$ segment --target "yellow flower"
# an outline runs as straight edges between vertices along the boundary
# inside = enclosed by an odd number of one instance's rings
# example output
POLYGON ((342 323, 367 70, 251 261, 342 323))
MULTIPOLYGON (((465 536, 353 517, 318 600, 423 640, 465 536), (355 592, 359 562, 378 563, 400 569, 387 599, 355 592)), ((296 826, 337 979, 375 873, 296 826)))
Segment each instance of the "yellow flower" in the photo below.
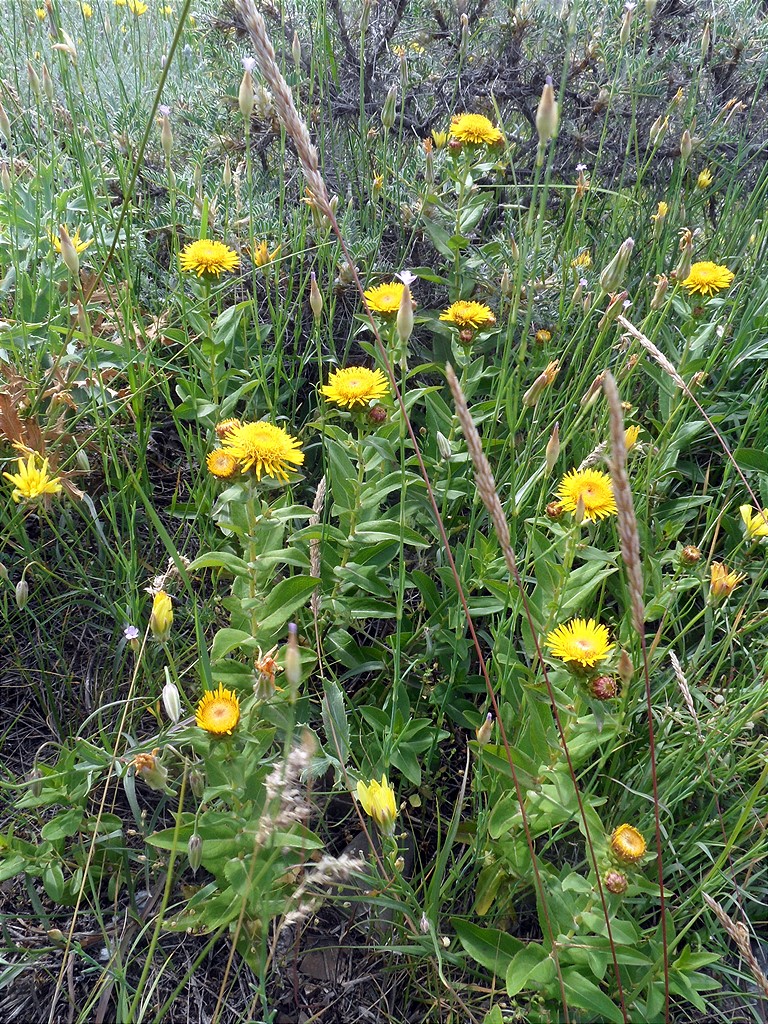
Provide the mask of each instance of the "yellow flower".
POLYGON ((385 835, 392 835, 397 812, 394 790, 388 782, 385 774, 383 774, 380 783, 374 779, 367 785, 360 780, 357 784, 357 796, 364 810, 375 822, 385 835))
POLYGON ((733 591, 746 577, 746 573, 739 573, 735 571, 729 570, 726 564, 717 562, 712 562, 710 569, 711 575, 710 590, 711 596, 716 600, 726 599, 733 591))
POLYGON ((141 753, 136 756, 133 762, 135 776, 140 777, 152 790, 165 791, 169 772, 163 767, 158 759, 159 748, 155 748, 151 753, 141 753))
POLYGON ((93 12, 91 5, 84 2, 80 4, 82 16, 87 19, 92 16, 93 12))
POLYGON ((41 21, 47 17, 47 12, 46 8, 36 8, 34 12, 36 17, 41 21))
MULTIPOLYGON (((94 239, 81 239, 79 227, 73 232, 68 232, 71 241, 77 253, 80 254, 93 244, 94 239)), ((61 253, 62 249, 60 236, 49 229, 48 234, 49 239, 53 247, 57 253, 61 253)))
POLYGON ((611 479, 607 473, 592 469, 573 470, 564 476, 560 484, 557 496, 564 509, 571 512, 576 511, 580 498, 583 502, 585 520, 592 521, 616 514, 617 510, 611 479))
POLYGON ((351 408, 356 405, 366 405, 389 394, 389 385, 384 373, 379 369, 371 370, 364 367, 349 367, 332 372, 327 384, 320 389, 322 394, 330 401, 336 402, 339 406, 351 408))
POLYGON ((477 329, 495 324, 495 317, 490 308, 486 305, 473 301, 460 300, 451 304, 440 316, 439 320, 450 322, 461 328, 472 328, 477 329))
POLYGON ((448 132, 433 130, 431 132, 431 137, 437 149, 441 149, 447 144, 448 138, 448 132))
POLYGON ((126 6, 127 4, 127 0, 114 0, 115 7, 116 6, 120 6, 118 7, 126 6))
POLYGON ((725 266, 716 264, 710 261, 693 262, 689 275, 682 283, 690 294, 698 293, 702 295, 711 296, 720 290, 728 288, 732 282, 735 275, 725 266))
POLYGON ((761 511, 754 511, 751 505, 745 504, 740 507, 740 513, 745 524, 748 539, 768 537, 768 508, 761 511))
POLYGON ((224 440, 224 446, 220 451, 237 459, 243 473, 252 469, 259 481, 264 474, 283 481, 288 481, 288 469, 303 464, 305 456, 301 450, 299 441, 284 429, 265 422, 260 421, 243 424, 232 430, 224 440))
POLYGON ((625 445, 627 452, 638 442, 640 431, 640 426, 636 425, 633 425, 626 428, 625 433, 625 445))
POLYGON ((592 619, 587 620, 576 618, 567 623, 559 626, 547 636, 546 643, 551 650, 553 656, 566 662, 585 667, 593 667, 598 662, 606 658, 614 646, 609 641, 609 634, 606 626, 597 623, 592 619))
POLYGON ((254 254, 254 262, 257 267, 261 268, 273 262, 275 258, 279 255, 281 248, 280 244, 270 253, 265 239, 256 247, 254 254))
POLYGON ((571 266, 575 268, 589 268, 592 264, 591 252, 587 249, 579 253, 571 262, 571 266))
POLYGON ((704 190, 711 186, 713 182, 713 175, 710 168, 704 168, 699 174, 697 178, 697 189, 704 190))
POLYGON ((227 437, 234 429, 238 428, 243 425, 240 420, 236 418, 228 418, 216 424, 215 429, 216 436, 221 440, 227 437))
POLYGON ((464 113, 453 117, 451 122, 450 131, 451 137, 465 144, 478 144, 493 145, 504 142, 504 136, 499 129, 495 127, 489 119, 479 114, 464 113))
POLYGON ((207 454, 206 463, 209 472, 214 476, 221 479, 231 478, 237 471, 239 466, 237 459, 229 453, 221 449, 217 449, 207 454))
POLYGON ((369 288, 364 292, 364 296, 370 310, 385 316, 395 316, 399 310, 400 304, 404 289, 404 285, 400 282, 388 282, 369 288))
POLYGON ((539 344, 546 344, 551 340, 552 336, 551 332, 545 329, 537 330, 534 336, 534 340, 539 344))
POLYGON ((162 641, 169 637, 173 621, 173 610, 171 597, 164 591, 160 590, 155 594, 149 623, 150 629, 155 639, 162 641))
POLYGON ((235 251, 219 241, 207 239, 200 239, 185 246, 179 255, 179 261, 182 271, 193 271, 201 278, 204 274, 220 276, 222 270, 227 271, 234 271, 239 265, 239 257, 235 251))
POLYGON ((610 846, 617 859, 622 862, 633 864, 639 861, 644 855, 646 851, 646 842, 642 834, 631 825, 624 823, 617 827, 611 835, 610 846))
POLYGON ((42 464, 38 469, 37 460, 42 457, 33 452, 28 458, 26 464, 23 458, 19 458, 17 462, 18 471, 15 475, 4 471, 3 476, 15 486, 11 496, 15 502, 23 501, 33 501, 44 495, 61 493, 62 487, 60 478, 52 475, 49 470, 47 458, 42 460, 42 464))
POLYGON ((651 220, 655 222, 663 221, 667 215, 669 210, 668 204, 664 201, 659 201, 657 207, 657 212, 651 216, 651 220))
POLYGON ((165 16, 169 16, 173 14, 173 7, 169 4, 167 4, 162 7, 162 12, 165 16))
POLYGON ((198 726, 208 732, 218 736, 230 735, 240 719, 240 710, 239 699, 233 691, 224 688, 221 682, 217 690, 206 692, 200 701, 196 710, 196 721, 198 726))
POLYGON ((126 0, 126 4, 128 8, 134 15, 139 16, 143 15, 148 9, 148 5, 142 2, 142 0, 126 0))

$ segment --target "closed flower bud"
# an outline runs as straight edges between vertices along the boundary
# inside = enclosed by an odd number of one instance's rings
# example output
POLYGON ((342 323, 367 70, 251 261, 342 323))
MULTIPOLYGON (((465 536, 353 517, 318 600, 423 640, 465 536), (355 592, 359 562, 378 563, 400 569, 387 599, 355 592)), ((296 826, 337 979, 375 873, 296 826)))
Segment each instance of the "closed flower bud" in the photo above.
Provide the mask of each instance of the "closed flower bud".
POLYGON ((222 180, 225 188, 229 188, 232 181, 232 176, 231 165, 229 157, 227 155, 225 162, 222 176, 222 180))
POLYGON ((489 743, 492 735, 493 727, 493 715, 489 712, 481 726, 476 731, 476 737, 479 744, 482 747, 489 743))
POLYGON ((618 664, 618 673, 623 686, 627 687, 633 678, 634 672, 634 667, 630 657, 626 650, 622 649, 620 653, 618 664))
POLYGON ((20 610, 26 607, 29 597, 29 587, 25 579, 23 577, 17 584, 15 588, 15 601, 17 606, 20 610))
POLYGON ((2 188, 6 195, 10 195, 12 188, 12 183, 7 165, 4 164, 0 170, 0 183, 2 184, 2 188))
POLYGON ((168 773, 156 756, 158 751, 156 750, 151 753, 138 754, 133 763, 135 775, 140 778, 152 789, 158 791, 164 791, 167 785, 168 773))
POLYGON ((697 564, 700 560, 702 556, 701 550, 696 545, 685 545, 680 552, 680 560, 683 565, 690 566, 697 564))
POLYGON ((62 260, 74 279, 79 279, 79 257, 75 246, 72 242, 65 225, 61 225, 59 234, 62 260))
POLYGON ((601 273, 600 278, 600 284, 604 292, 609 293, 617 291, 621 286, 625 277, 632 251, 634 247, 634 240, 630 237, 622 243, 614 257, 601 273))
POLYGON ((607 371, 602 371, 593 381, 589 388, 580 401, 581 407, 586 407, 592 404, 596 397, 601 391, 605 376, 607 371))
POLYGON ((558 106, 555 97, 552 78, 548 75, 546 80, 538 106, 535 121, 540 144, 544 145, 557 136, 559 120, 558 106))
POLYGON ((460 331, 458 337, 460 343, 466 346, 471 345, 474 339, 474 331, 470 328, 465 328, 460 331))
POLYGON ((633 3, 627 3, 625 6, 619 37, 621 46, 625 46, 629 40, 631 31, 632 14, 635 6, 633 3))
POLYGON ((388 417, 387 409, 379 403, 370 408, 367 415, 368 420, 373 424, 378 425, 385 422, 388 417))
POLYGON ((177 686, 169 680, 165 685, 162 692, 162 701, 167 716, 171 722, 175 724, 179 721, 181 714, 180 696, 177 686))
POLYGON ((293 623, 289 623, 288 641, 286 646, 284 659, 285 663, 285 678, 289 685, 291 693, 294 699, 301 681, 302 674, 301 659, 297 636, 297 626, 293 623))
POLYGON ((167 161, 170 161, 173 143, 169 114, 163 111, 161 123, 161 144, 167 161))
POLYGON ((664 275, 660 275, 657 279, 655 290, 650 303, 650 309, 654 311, 661 309, 665 301, 669 284, 668 278, 664 275))
POLYGON ((658 0, 645 0, 645 7, 646 13, 649 19, 652 18, 656 10, 658 0))
POLYGON ((508 268, 505 266, 500 279, 499 288, 502 295, 506 298, 511 297, 513 291, 511 277, 508 268))
POLYGON ((302 59, 302 52, 300 40, 297 31, 294 31, 291 49, 293 60, 297 70, 300 68, 302 59))
POLYGON ((11 133, 11 127, 10 122, 2 102, 0 102, 0 131, 5 139, 8 146, 12 143, 11 133))
POLYGON ((384 102, 381 114, 381 121, 386 131, 390 129, 394 126, 395 120, 395 110, 398 90, 396 85, 392 85, 388 91, 384 102))
POLYGON ((317 284, 315 273, 311 271, 310 298, 310 305, 315 320, 318 321, 321 317, 323 305, 323 301, 321 293, 317 284))
POLYGON ((190 837, 188 843, 188 857, 189 865, 193 875, 197 873, 202 861, 202 840, 198 833, 193 833, 190 837))
POLYGON ((170 633, 173 620, 173 610, 171 597, 164 591, 160 590, 155 594, 149 623, 150 629, 155 639, 162 641, 166 640, 170 633))
POLYGON ((602 675, 589 680, 588 687, 591 694, 597 701, 604 701, 612 699, 616 697, 618 693, 618 685, 615 677, 608 675, 602 675))
POLYGON ((558 520, 564 515, 565 509, 561 503, 554 501, 549 503, 548 503, 545 510, 547 517, 553 520, 558 520))
POLYGON ((450 461, 453 453, 451 444, 447 438, 438 430, 436 434, 436 439, 438 450, 442 459, 446 461, 450 461))
POLYGON ((511 257, 513 261, 518 262, 520 257, 519 247, 514 236, 512 234, 509 239, 509 252, 511 257))
POLYGON ((404 284, 396 320, 396 327, 398 338, 403 346, 407 345, 413 330, 414 324, 414 319, 413 302, 408 284, 404 284))
MULTIPOLYGON (((546 454, 545 459, 547 476, 551 473, 559 457, 560 451, 559 428, 559 423, 555 423, 554 427, 546 447, 546 454)), ((547 505, 548 515, 550 506, 547 505)), ((549 503, 553 505, 557 503, 549 503)))
POLYGON ((680 245, 680 256, 674 272, 677 282, 683 282, 687 279, 691 272, 693 249, 693 239, 691 231, 686 231, 683 235, 680 245))
POLYGON ((706 61, 709 51, 711 36, 710 22, 707 21, 702 35, 701 44, 701 58, 703 64, 706 61))
POLYGON ((36 765, 29 773, 27 779, 30 791, 34 798, 38 798, 42 793, 42 783, 43 775, 39 768, 36 765))
POLYGON ((46 64, 43 62, 42 71, 42 78, 43 90, 49 103, 53 103, 55 92, 53 82, 51 78, 46 64))
POLYGON ((199 768, 194 768, 190 771, 189 778, 190 787, 194 796, 199 800, 202 799, 205 787, 205 777, 199 768))
POLYGON ((628 881, 627 877, 624 873, 614 869, 607 871, 604 877, 604 883, 609 892, 615 895, 622 895, 626 890, 628 886, 628 881))
POLYGON ((248 130, 255 103, 254 88, 254 84, 251 72, 256 63, 252 58, 244 58, 244 72, 239 89, 238 98, 238 105, 245 122, 246 131, 248 130))
POLYGON ((669 116, 660 115, 653 123, 649 131, 649 138, 652 146, 660 145, 669 127, 669 116))
POLYGON ((693 146, 690 132, 687 128, 681 136, 680 147, 680 154, 684 162, 687 161, 691 154, 693 146))
POLYGON ((36 101, 40 101, 42 97, 42 89, 40 79, 31 63, 27 62, 27 73, 31 91, 34 96, 36 101))
POLYGON ((601 330, 612 323, 629 303, 627 302, 628 294, 626 290, 609 296, 609 303, 603 315, 598 323, 598 329, 601 330))

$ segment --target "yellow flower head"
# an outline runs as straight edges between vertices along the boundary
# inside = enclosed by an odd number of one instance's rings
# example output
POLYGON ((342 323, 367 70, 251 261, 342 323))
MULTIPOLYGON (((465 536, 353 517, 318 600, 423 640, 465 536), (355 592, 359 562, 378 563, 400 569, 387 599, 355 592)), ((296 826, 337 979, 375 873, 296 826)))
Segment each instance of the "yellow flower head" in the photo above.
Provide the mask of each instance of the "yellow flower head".
POLYGON ((226 438, 234 429, 239 428, 242 424, 240 420, 236 418, 228 418, 216 424, 215 429, 216 436, 221 440, 226 438))
POLYGON ((754 511, 751 505, 745 504, 740 507, 740 513, 745 524, 748 539, 754 539, 768 537, 768 509, 754 511))
POLYGON ((588 468, 583 470, 572 470, 562 478, 557 496, 564 509, 571 512, 576 511, 580 498, 583 502, 585 520, 592 521, 617 514, 617 510, 611 478, 606 472, 588 468))
POLYGON ((83 2, 80 5, 82 16, 87 19, 91 17, 93 12, 91 5, 89 3, 83 2))
POLYGON ((142 0, 126 0, 126 4, 128 8, 134 15, 139 16, 143 15, 148 9, 148 5, 142 2, 142 0))
POLYGON ((328 400, 336 403, 340 406, 351 408, 356 405, 366 405, 389 394, 389 385, 384 373, 379 369, 371 370, 364 367, 349 367, 334 371, 329 376, 328 384, 320 388, 321 392, 328 400))
POLYGON ((357 784, 357 796, 364 810, 375 822, 385 836, 392 834, 397 813, 394 790, 388 782, 385 774, 382 774, 381 783, 374 779, 367 785, 360 780, 357 784))
POLYGON ((581 268, 586 269, 592 266, 592 259, 590 250, 586 249, 579 253, 571 262, 571 266, 575 268, 581 268))
POLYGON ((25 463, 24 458, 19 458, 17 462, 17 473, 13 474, 4 472, 3 476, 15 486, 11 496, 15 502, 24 501, 33 501, 45 495, 51 495, 60 493, 62 489, 60 478, 52 475, 49 470, 47 458, 42 460, 42 464, 38 467, 37 463, 40 458, 39 454, 32 452, 25 463))
POLYGON ((611 849, 618 860, 624 863, 634 864, 642 858, 646 851, 646 842, 642 834, 631 825, 624 823, 619 826, 612 832, 610 843, 611 849))
POLYGON ((153 636, 160 641, 166 640, 170 633, 173 621, 173 610, 171 597, 164 591, 160 590, 154 596, 149 625, 153 636))
POLYGON ((664 201, 658 201, 657 210, 655 214, 651 215, 651 220, 655 222, 663 221, 667 216, 669 209, 668 204, 664 201))
POLYGON ((47 16, 47 12, 46 8, 42 7, 43 8, 35 8, 34 14, 40 21, 44 20, 47 16))
POLYGON ((444 131, 440 131, 433 129, 431 132, 431 138, 435 146, 438 150, 444 148, 448 140, 448 133, 444 131))
POLYGON ((224 446, 220 451, 235 458, 242 472, 253 471, 259 481, 264 474, 283 481, 288 481, 288 470, 303 463, 305 457, 300 448, 300 442, 283 428, 259 421, 244 424, 232 430, 224 440, 224 446))
POLYGON ((237 471, 239 467, 238 459, 222 449, 215 449, 208 454, 206 460, 207 470, 214 476, 221 479, 226 479, 232 477, 237 471))
POLYGON ((240 710, 239 699, 233 691, 224 688, 220 682, 218 689, 206 692, 200 701, 196 710, 196 722, 199 727, 216 736, 230 735, 240 719, 240 710))
POLYGON ((465 144, 477 144, 494 145, 504 142, 504 137, 500 130, 494 126, 490 120, 484 116, 477 114, 465 113, 460 115, 455 115, 452 119, 450 129, 450 136, 465 144))
POLYGON ((697 293, 706 296, 711 296, 731 285, 735 275, 725 266, 716 264, 710 261, 700 261, 692 264, 689 276, 682 283, 691 295, 697 293))
POLYGON ((625 429, 625 445, 627 452, 638 442, 640 431, 640 425, 631 425, 625 429))
POLYGON ((461 328, 469 328, 478 329, 495 324, 496 320, 494 314, 488 306, 474 301, 459 300, 451 304, 440 316, 440 320, 450 322, 461 328))
POLYGON ((235 251, 219 241, 207 239, 200 239, 185 246, 179 255, 179 262, 182 271, 188 271, 196 273, 199 278, 205 274, 219 277, 222 271, 234 271, 239 265, 239 256, 235 251))
POLYGON ((576 618, 567 623, 559 626, 547 636, 546 642, 553 656, 573 665, 577 665, 583 668, 590 668, 608 656, 614 645, 609 642, 609 634, 606 626, 597 623, 592 619, 587 620, 576 618))
MULTIPOLYGON (((68 232, 70 239, 77 253, 80 254, 93 244, 94 238, 82 239, 78 228, 73 232, 68 232)), ((57 253, 61 253, 62 249, 60 236, 49 229, 48 234, 49 239, 53 247, 57 253)))
POLYGON ((404 289, 404 285, 400 282, 388 282, 367 289, 364 293, 366 302, 371 311, 384 316, 395 316, 399 310, 400 304, 404 289))
POLYGON ((552 333, 548 330, 544 329, 540 329, 535 332, 534 339, 537 343, 542 345, 548 343, 552 337, 552 333))
POLYGON ((710 569, 711 574, 710 591, 711 595, 716 600, 726 599, 733 591, 746 577, 746 573, 739 573, 735 571, 729 570, 726 564, 717 562, 712 562, 710 569))
POLYGON ((279 245, 270 253, 265 239, 256 248, 253 257, 256 267, 262 268, 273 262, 279 254, 281 249, 281 245, 279 245))
POLYGON ((174 10, 171 4, 167 4, 162 7, 162 12, 165 16, 169 16, 173 14, 174 10))
POLYGON ((704 190, 711 186, 713 182, 713 174, 709 168, 704 168, 699 174, 697 178, 697 189, 704 190))

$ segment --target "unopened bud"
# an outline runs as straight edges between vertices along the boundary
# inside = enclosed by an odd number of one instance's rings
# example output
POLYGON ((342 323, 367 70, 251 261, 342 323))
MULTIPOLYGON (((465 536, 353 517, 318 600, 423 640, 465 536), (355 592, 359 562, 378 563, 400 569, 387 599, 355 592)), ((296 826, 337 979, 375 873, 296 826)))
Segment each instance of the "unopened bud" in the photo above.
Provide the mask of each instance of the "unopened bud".
POLYGON ((547 504, 545 511, 548 518, 556 521, 564 515, 565 510, 563 505, 558 502, 554 501, 547 504))
POLYGON ((5 139, 7 145, 10 146, 12 140, 11 135, 11 127, 10 122, 2 102, 0 102, 0 131, 5 139))
POLYGON ((42 71, 42 78, 43 90, 49 103, 53 103, 55 92, 53 82, 51 78, 46 64, 43 62, 42 71))
POLYGON ((557 136, 559 120, 558 107, 551 77, 547 76, 538 106, 535 121, 540 144, 544 145, 557 136))
POLYGON ((579 494, 579 495, 573 515, 574 524, 579 525, 583 522, 585 514, 585 503, 583 494, 579 494))
POLYGON ((297 31, 294 31, 291 49, 293 61, 297 70, 300 70, 302 59, 302 51, 299 36, 297 31))
POLYGON ((513 235, 511 235, 509 241, 509 252, 511 257, 513 261, 518 262, 520 257, 519 247, 513 235))
POLYGON ((652 146, 660 145, 669 127, 669 116, 660 115, 653 123, 649 131, 649 138, 652 146))
POLYGON ((604 701, 612 699, 616 697, 618 693, 618 685, 615 677, 610 675, 602 675, 593 678, 589 681, 588 686, 590 692, 595 699, 599 701, 604 701))
POLYGON ((578 281, 572 297, 572 303, 577 306, 582 300, 585 288, 587 287, 588 283, 587 279, 583 278, 578 281))
POLYGON ((476 736, 478 744, 482 747, 489 743, 493 732, 493 715, 489 712, 486 717, 485 721, 481 725, 476 731, 476 736))
POLYGON ((29 596, 29 587, 25 578, 22 578, 15 587, 15 598, 16 604, 19 609, 25 608, 28 602, 29 596))
POLYGON ((703 64, 706 61, 709 51, 711 39, 710 21, 707 21, 702 35, 701 44, 701 60, 703 64))
MULTIPOLYGON (((172 681, 168 680, 165 685, 162 692, 162 701, 167 716, 174 725, 180 720, 181 714, 180 695, 177 687, 172 681)), ((168 670, 166 666, 166 678, 168 670)))
POLYGON ((2 185, 3 190, 6 194, 10 194, 12 190, 12 184, 10 175, 7 164, 3 164, 2 169, 0 169, 0 182, 2 185))
POLYGON ((609 303, 603 315, 598 323, 598 329, 602 330, 613 322, 623 310, 629 304, 627 300, 628 293, 623 291, 609 296, 609 303))
POLYGON ((460 47, 463 52, 466 53, 470 35, 469 30, 469 20, 466 12, 462 12, 460 19, 461 30, 460 41, 460 47))
POLYGON ((222 177, 222 180, 225 188, 229 188, 232 181, 232 174, 229 156, 226 156, 222 177))
POLYGON ((634 246, 634 240, 630 237, 622 243, 614 257, 601 273, 600 278, 600 285, 604 292, 609 293, 617 291, 622 285, 629 264, 629 260, 634 246))
POLYGON ((445 461, 450 461, 452 457, 453 453, 452 447, 450 441, 438 430, 436 434, 436 439, 438 450, 442 459, 445 461))
POLYGON ((615 895, 622 895, 627 889, 628 885, 628 881, 627 877, 624 873, 614 869, 609 869, 604 876, 604 883, 607 890, 615 895))
POLYGON ((395 110, 398 91, 396 85, 392 85, 388 91, 384 102, 381 114, 381 120, 383 127, 387 130, 391 129, 394 125, 395 121, 395 110))
POLYGON ((76 248, 72 242, 65 225, 61 225, 59 234, 60 240, 62 260, 72 276, 78 280, 79 275, 79 257, 76 248))
POLYGON ((194 768, 190 771, 189 778, 190 787, 194 796, 199 800, 202 799, 205 788, 205 777, 199 768, 194 768))
POLYGON ((28 774, 27 779, 31 794, 36 798, 40 796, 42 792, 42 783, 43 775, 39 768, 36 765, 28 774))
POLYGON ((559 423, 556 422, 554 426, 547 444, 545 459, 547 476, 551 473, 559 457, 560 452, 559 423))
POLYGON ((666 275, 659 275, 656 284, 655 291, 650 303, 650 309, 654 311, 661 309, 665 301, 669 285, 669 281, 666 275))
POLYGON ((197 873, 202 861, 202 840, 198 833, 193 833, 190 837, 188 843, 188 850, 187 850, 189 865, 193 875, 197 873))
POLYGON ((655 11, 657 6, 658 0, 645 0, 645 7, 646 13, 649 19, 651 19, 655 13, 655 11))
POLYGON ((42 88, 40 79, 31 63, 27 61, 27 72, 30 89, 38 103, 42 97, 42 88))
POLYGON ((691 566, 697 564, 700 560, 702 556, 701 551, 696 545, 687 545, 682 548, 679 556, 681 563, 687 566, 691 566))
POLYGON ((619 37, 619 39, 621 46, 625 46, 629 40, 631 31, 632 15, 634 8, 634 4, 626 4, 625 6, 619 37))
POLYGON ((373 406, 368 410, 367 417, 370 422, 375 425, 379 425, 388 419, 388 414, 386 409, 383 405, 379 404, 373 406))
POLYGON ((634 667, 630 657, 626 650, 622 649, 620 653, 617 670, 623 686, 626 688, 632 680, 634 673, 634 667))
POLYGON ((579 404, 583 407, 586 407, 590 405, 601 391, 607 370, 606 372, 605 370, 596 376, 589 388, 582 398, 579 404))
POLYGON ((414 324, 414 319, 413 302, 408 284, 406 283, 403 288, 396 320, 396 327, 398 338, 403 346, 407 345, 413 330, 414 324))
POLYGON ((292 695, 294 699, 301 681, 302 674, 300 650, 299 650, 297 634, 297 627, 295 623, 290 623, 288 629, 288 640, 285 651, 285 678, 289 685, 292 695))
POLYGON ((464 328, 459 332, 458 339, 461 344, 465 346, 471 345, 474 339, 474 331, 470 328, 464 328))
POLYGON ((315 320, 319 321, 322 313, 323 303, 323 299, 316 280, 315 271, 311 272, 310 297, 310 306, 315 320))
POLYGON ((677 282, 682 283, 689 277, 691 270, 693 249, 692 242, 692 236, 691 232, 687 232, 683 237, 680 248, 681 252, 679 259, 674 272, 675 276, 677 282))
POLYGON ((683 161, 687 161, 691 155, 692 149, 692 140, 690 132, 687 128, 681 136, 680 145, 680 154, 683 161))
POLYGON ((238 96, 238 105, 245 122, 246 131, 248 130, 255 103, 254 88, 254 84, 251 72, 255 63, 251 57, 244 60, 244 73, 240 84, 238 96))
POLYGON ((153 636, 159 641, 165 641, 170 633, 173 621, 173 610, 171 597, 164 591, 160 590, 154 595, 149 624, 153 636))
POLYGON ((505 266, 500 279, 499 288, 502 295, 506 298, 511 297, 513 291, 511 277, 508 268, 505 266))
POLYGON ((173 143, 172 133, 169 116, 167 112, 163 112, 161 124, 161 144, 167 161, 170 161, 173 143))

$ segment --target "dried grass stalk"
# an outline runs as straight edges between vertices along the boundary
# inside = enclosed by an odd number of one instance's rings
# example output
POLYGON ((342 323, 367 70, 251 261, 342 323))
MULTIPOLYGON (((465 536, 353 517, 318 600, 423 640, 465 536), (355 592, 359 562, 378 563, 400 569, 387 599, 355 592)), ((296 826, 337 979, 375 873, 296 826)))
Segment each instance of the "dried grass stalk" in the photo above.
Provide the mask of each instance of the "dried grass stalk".
POLYGON ((483 451, 480 436, 473 421, 461 386, 451 365, 446 364, 446 375, 454 400, 457 413, 473 464, 477 489, 493 523, 509 572, 516 578, 517 569, 508 526, 497 491, 490 465, 483 451))
POLYGON ((621 314, 618 318, 618 322, 632 337, 636 339, 678 386, 684 391, 687 396, 692 397, 688 386, 680 374, 668 358, 641 332, 628 320, 621 314))
MULTIPOLYGON (((326 478, 324 474, 320 479, 313 504, 313 513, 308 522, 309 527, 313 527, 319 524, 324 505, 326 490, 326 478)), ((310 543, 310 571, 312 576, 319 578, 321 569, 320 550, 320 543, 319 538, 311 538, 310 543)), ((310 604, 313 615, 317 616, 319 608, 319 592, 316 587, 312 594, 310 604)))
POLYGON ((734 922, 721 905, 704 892, 703 897, 705 903, 711 909, 735 944, 746 962, 754 978, 764 997, 768 998, 768 980, 752 951, 748 930, 744 924, 734 922))
POLYGON ((703 743, 703 737, 698 717, 689 686, 681 665, 679 660, 674 652, 670 650, 669 655, 671 663, 685 702, 689 712, 694 721, 699 740, 703 743))
POLYGON ((603 387, 609 407, 611 446, 610 470, 618 513, 618 527, 622 557, 626 568, 632 608, 633 624, 638 633, 642 635, 644 627, 643 579, 638 530, 631 490, 626 469, 626 451, 624 422, 620 399, 614 378, 610 372, 606 372, 603 387))
POLYGON ((269 37, 264 19, 257 9, 253 0, 235 0, 235 5, 249 34, 254 51, 254 56, 261 73, 273 95, 273 104, 288 134, 293 140, 314 205, 320 213, 329 216, 331 212, 325 184, 319 169, 318 153, 312 142, 306 125, 296 109, 291 90, 284 78, 276 61, 274 48, 269 37))

